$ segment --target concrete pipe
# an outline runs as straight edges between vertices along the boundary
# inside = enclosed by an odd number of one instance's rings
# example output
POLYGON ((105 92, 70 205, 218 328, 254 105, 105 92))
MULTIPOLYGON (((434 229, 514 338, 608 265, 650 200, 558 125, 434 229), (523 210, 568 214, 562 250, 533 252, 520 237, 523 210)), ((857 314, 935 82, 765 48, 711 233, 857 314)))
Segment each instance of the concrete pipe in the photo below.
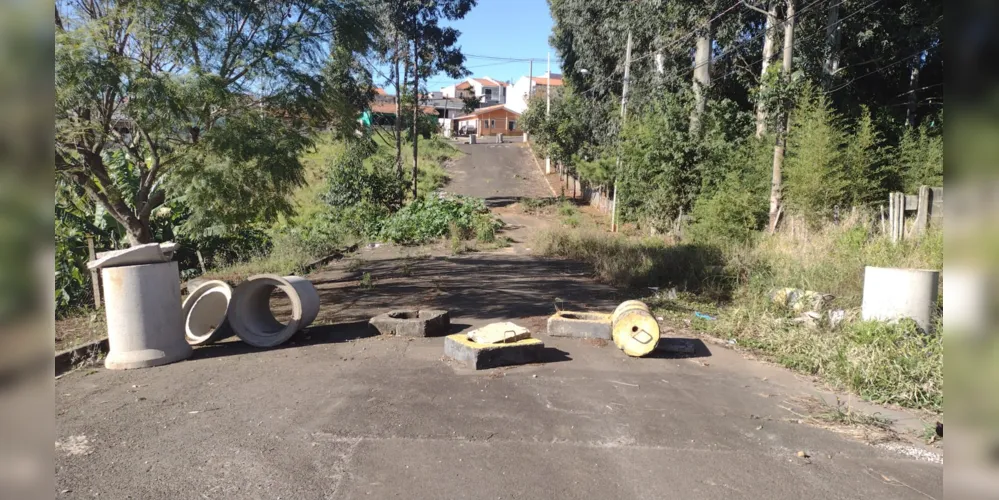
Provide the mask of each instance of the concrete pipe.
POLYGON ((157 366, 185 359, 191 355, 193 349, 185 342, 180 295, 180 279, 177 261, 103 268, 102 272, 108 333, 109 351, 104 364, 109 369, 130 369, 157 366))
POLYGON ((660 329, 658 323, 646 304, 638 300, 625 301, 617 307, 612 315, 612 337, 616 346, 630 356, 637 357, 645 356, 654 350, 660 338, 660 329))
POLYGON ((469 134, 469 144, 472 145, 476 144, 476 136, 475 134, 471 134, 470 136, 469 134))
POLYGON ((216 280, 203 281, 198 287, 193 290, 183 303, 183 314, 185 326, 185 335, 188 343, 192 345, 203 345, 227 338, 234 334, 227 318, 229 314, 233 292, 232 288, 225 282, 216 280))
POLYGON ((946 327, 946 331, 951 335, 982 334, 988 331, 994 317, 990 304, 995 304, 995 282, 992 274, 985 269, 947 265, 944 270, 944 288, 948 298, 943 305, 943 323, 946 327))
POLYGON ((932 319, 937 298, 939 282, 939 272, 932 270, 871 267, 867 266, 865 272, 862 306, 862 319, 867 320, 893 321, 903 318, 912 318, 921 330, 929 333, 932 329, 932 319))
POLYGON ((318 293, 309 280, 296 276, 281 276, 266 274, 252 276, 245 282, 236 287, 229 321, 237 336, 246 343, 256 347, 273 347, 284 343, 295 333, 309 326, 315 319, 319 312, 320 300, 318 293), (276 289, 283 291, 291 303, 291 319, 286 323, 281 323, 276 318, 269 304, 271 293, 276 289))
POLYGON ((503 141, 503 134, 498 134, 496 138, 496 142, 497 144, 501 144, 503 141))

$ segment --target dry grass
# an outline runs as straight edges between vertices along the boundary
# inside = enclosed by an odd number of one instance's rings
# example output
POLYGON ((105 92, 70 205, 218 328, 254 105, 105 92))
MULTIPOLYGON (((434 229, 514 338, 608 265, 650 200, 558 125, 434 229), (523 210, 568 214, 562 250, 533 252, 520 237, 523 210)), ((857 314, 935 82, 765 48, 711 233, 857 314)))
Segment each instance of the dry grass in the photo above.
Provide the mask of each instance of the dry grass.
POLYGON ((566 258, 587 263, 592 266, 596 277, 602 281, 618 286, 635 288, 652 286, 667 287, 674 286, 711 295, 726 292, 726 278, 717 274, 723 262, 720 248, 708 245, 668 245, 660 240, 649 238, 633 238, 591 229, 573 231, 564 228, 541 231, 533 236, 531 246, 541 255, 566 258))
POLYGON ((835 406, 830 405, 814 397, 797 397, 786 401, 790 406, 781 406, 787 411, 795 415, 798 421, 848 435, 871 444, 892 441, 896 441, 900 438, 893 427, 894 422, 890 419, 876 414, 867 414, 849 406, 838 399, 835 406))
POLYGON ((55 352, 60 352, 107 336, 106 316, 103 310, 96 311, 82 311, 78 314, 70 316, 57 320, 55 326, 55 352))

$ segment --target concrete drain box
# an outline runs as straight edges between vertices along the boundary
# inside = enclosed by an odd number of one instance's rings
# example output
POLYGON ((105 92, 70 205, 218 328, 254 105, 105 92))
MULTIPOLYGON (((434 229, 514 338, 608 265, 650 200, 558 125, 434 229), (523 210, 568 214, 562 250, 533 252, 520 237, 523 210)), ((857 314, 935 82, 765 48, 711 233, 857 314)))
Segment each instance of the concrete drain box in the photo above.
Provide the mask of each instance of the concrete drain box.
POLYGON ((541 340, 533 338, 524 339, 508 343, 494 344, 480 344, 470 341, 465 334, 453 334, 445 338, 444 352, 445 356, 477 370, 504 366, 543 362, 544 345, 541 340))
POLYGON ((549 335, 559 337, 590 338, 612 340, 612 323, 610 314, 586 312, 566 311, 560 311, 547 318, 547 330, 549 335))
POLYGON ((370 325, 381 334, 405 337, 418 337, 439 336, 447 333, 450 327, 449 311, 442 310, 424 309, 422 310, 396 310, 376 316, 369 321, 370 325))

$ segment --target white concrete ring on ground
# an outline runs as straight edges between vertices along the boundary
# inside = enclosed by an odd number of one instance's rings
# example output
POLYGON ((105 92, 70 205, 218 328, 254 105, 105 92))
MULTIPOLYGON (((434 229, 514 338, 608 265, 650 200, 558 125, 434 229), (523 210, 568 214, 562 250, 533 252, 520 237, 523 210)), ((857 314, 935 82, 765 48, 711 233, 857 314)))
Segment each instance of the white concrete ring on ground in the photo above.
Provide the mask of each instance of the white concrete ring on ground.
POLYGON ((229 322, 238 337, 246 343, 256 347, 273 347, 284 343, 295 333, 309 326, 315 319, 319 312, 320 300, 318 293, 309 280, 296 276, 288 276, 282 277, 270 274, 252 276, 246 281, 237 286, 234 291, 229 322), (292 318, 285 324, 280 322, 275 317, 269 303, 270 295, 276 289, 283 291, 291 303, 292 309, 292 318))
POLYGON ((188 343, 192 345, 205 345, 232 336, 233 332, 228 320, 233 293, 232 289, 227 283, 217 280, 211 280, 202 283, 190 293, 183 304, 183 311, 185 335, 188 343))
POLYGON ((891 321, 903 318, 912 318, 924 332, 931 332, 933 327, 932 321, 938 292, 939 272, 934 270, 917 269, 885 268, 866 266, 865 271, 862 305, 862 319, 867 320, 891 321))
POLYGON ((104 364, 109 369, 127 369, 157 366, 185 359, 191 355, 192 350, 185 340, 181 305, 179 269, 176 261, 103 268, 102 273, 108 333, 109 351, 104 364))

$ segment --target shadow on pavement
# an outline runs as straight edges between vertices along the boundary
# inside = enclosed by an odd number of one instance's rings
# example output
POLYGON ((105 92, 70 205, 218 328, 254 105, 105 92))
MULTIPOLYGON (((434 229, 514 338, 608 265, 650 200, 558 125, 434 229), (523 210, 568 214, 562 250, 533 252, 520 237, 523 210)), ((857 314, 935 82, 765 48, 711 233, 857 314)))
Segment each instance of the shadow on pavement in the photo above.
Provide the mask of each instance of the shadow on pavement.
POLYGON ((709 357, 713 355, 706 345, 700 339, 692 338, 662 338, 656 350, 646 356, 647 358, 662 359, 681 359, 709 357), (682 346, 683 350, 677 349, 682 346), (682 352, 688 350, 690 352, 682 352))
POLYGON ((496 208, 505 207, 519 202, 524 198, 519 196, 496 196, 492 197, 488 197, 484 198, 485 205, 490 208, 496 208))
POLYGON ((261 348, 252 346, 241 341, 235 336, 223 342, 194 348, 191 359, 205 359, 224 356, 239 355, 269 350, 276 350, 313 345, 348 342, 354 340, 377 336, 380 335, 369 326, 367 320, 336 324, 315 325, 295 334, 284 344, 270 348, 261 348))
POLYGON ((539 363, 550 363, 566 361, 570 361, 572 358, 568 352, 552 347, 545 347, 541 354, 539 363))

